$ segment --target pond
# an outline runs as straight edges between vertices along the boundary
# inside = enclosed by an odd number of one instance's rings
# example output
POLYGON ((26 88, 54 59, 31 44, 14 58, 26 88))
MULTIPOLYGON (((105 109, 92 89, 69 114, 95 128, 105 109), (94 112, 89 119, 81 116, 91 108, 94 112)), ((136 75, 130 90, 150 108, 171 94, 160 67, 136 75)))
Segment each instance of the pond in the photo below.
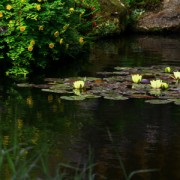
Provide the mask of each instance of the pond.
MULTIPOLYGON (((20 144, 21 150, 26 149, 26 151, 21 158, 28 160, 33 159, 34 154, 42 152, 46 158, 49 174, 54 176, 59 163, 69 164, 83 168, 90 163, 93 165, 92 172, 98 180, 109 179, 125 179, 123 172, 123 167, 128 175, 136 170, 153 170, 153 172, 143 172, 134 175, 132 179, 154 179, 163 180, 167 179, 176 180, 180 179, 180 107, 172 103, 159 105, 144 103, 145 99, 138 99, 134 98, 121 101, 117 101, 100 98, 96 99, 89 99, 82 101, 69 101, 60 99, 60 94, 56 93, 44 92, 37 88, 25 88, 17 87, 16 84, 3 79, 0 80, 0 89, 1 93, 0 100, 0 137, 2 148, 11 149, 15 145, 20 144)), ((126 67, 148 67, 153 65, 180 66, 180 37, 176 36, 128 36, 111 39, 101 40, 95 43, 91 51, 70 64, 62 65, 54 70, 50 67, 48 71, 40 77, 40 79, 49 77, 60 78, 78 76, 97 76, 96 72, 108 71, 112 71, 115 66, 126 67)), ((37 162, 36 169, 32 171, 31 178, 43 177, 37 162)), ((1 172, 2 179, 8 179, 10 175, 10 171, 8 167, 1 172)), ((32 81, 38 80, 42 83, 45 83, 36 77, 32 81)))

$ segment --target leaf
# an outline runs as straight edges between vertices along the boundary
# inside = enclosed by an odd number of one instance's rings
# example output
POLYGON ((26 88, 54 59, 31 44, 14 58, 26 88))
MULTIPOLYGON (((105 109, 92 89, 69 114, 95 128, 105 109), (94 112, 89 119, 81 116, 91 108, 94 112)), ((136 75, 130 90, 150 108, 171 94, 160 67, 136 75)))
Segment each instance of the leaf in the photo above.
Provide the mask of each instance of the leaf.
POLYGON ((155 99, 151 100, 147 100, 145 101, 146 103, 155 104, 167 104, 172 102, 174 101, 169 100, 155 99))
POLYGON ((128 98, 123 96, 117 95, 112 95, 114 96, 108 95, 103 97, 105 98, 103 99, 116 100, 127 100, 128 98))
POLYGON ((83 96, 61 96, 60 98, 65 100, 76 101, 80 101, 85 99, 85 97, 83 96))

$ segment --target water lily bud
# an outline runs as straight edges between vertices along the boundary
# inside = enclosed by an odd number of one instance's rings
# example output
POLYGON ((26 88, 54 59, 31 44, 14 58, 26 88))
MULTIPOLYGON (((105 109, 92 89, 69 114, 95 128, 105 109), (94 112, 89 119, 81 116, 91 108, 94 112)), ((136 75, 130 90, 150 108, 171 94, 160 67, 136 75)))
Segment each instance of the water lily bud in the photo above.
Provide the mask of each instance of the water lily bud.
POLYGON ((171 68, 170 67, 166 67, 165 70, 166 73, 170 73, 171 72, 171 68))
POLYGON ((166 83, 162 83, 161 86, 162 89, 167 89, 168 88, 168 84, 166 83))

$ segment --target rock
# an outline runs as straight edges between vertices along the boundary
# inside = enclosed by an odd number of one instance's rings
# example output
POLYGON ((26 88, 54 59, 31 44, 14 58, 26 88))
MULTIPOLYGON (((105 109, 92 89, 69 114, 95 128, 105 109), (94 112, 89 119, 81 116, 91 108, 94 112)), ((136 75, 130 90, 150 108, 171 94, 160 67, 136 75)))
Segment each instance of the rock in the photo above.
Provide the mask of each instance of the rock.
POLYGON ((146 32, 169 31, 174 31, 178 32, 180 29, 180 1, 178 0, 164 0, 162 3, 162 8, 157 12, 148 12, 143 14, 138 21, 138 22, 135 27, 136 31, 146 32))

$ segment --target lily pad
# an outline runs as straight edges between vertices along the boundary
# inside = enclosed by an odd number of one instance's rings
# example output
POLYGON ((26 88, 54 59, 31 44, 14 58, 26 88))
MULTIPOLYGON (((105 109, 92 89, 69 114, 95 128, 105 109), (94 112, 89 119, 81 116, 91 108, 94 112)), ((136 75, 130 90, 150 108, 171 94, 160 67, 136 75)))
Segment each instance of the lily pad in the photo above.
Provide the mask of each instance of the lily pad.
POLYGON ((59 98, 66 100, 74 101, 78 101, 85 100, 85 97, 83 96, 62 96, 59 98))
POLYGON ((153 100, 148 100, 144 101, 147 103, 154 104, 167 104, 173 102, 169 100, 155 99, 151 99, 153 100))
POLYGON ((127 100, 128 98, 123 96, 117 95, 116 96, 114 95, 115 96, 108 95, 103 97, 105 98, 103 99, 116 100, 127 100))

